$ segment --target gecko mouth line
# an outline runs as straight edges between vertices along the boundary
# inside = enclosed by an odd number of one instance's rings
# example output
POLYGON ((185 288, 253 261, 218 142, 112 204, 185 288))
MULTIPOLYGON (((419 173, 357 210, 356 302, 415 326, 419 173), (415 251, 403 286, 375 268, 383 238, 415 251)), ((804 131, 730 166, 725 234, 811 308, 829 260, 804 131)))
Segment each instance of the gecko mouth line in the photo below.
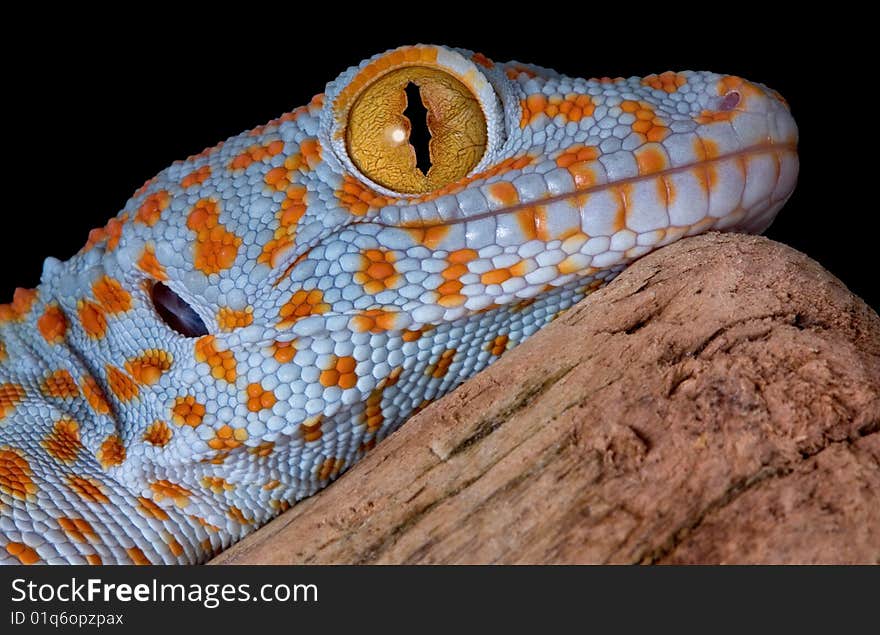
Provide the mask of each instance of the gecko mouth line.
MULTIPOLYGON (((467 222, 471 222, 517 212, 522 210, 597 193, 605 190, 652 179, 663 178, 698 168, 708 168, 732 159, 785 152, 797 153, 797 144, 790 142, 784 143, 770 143, 755 145, 711 158, 653 172, 625 178, 610 182, 593 185, 564 193, 518 204, 503 208, 484 212, 461 218, 436 221, 412 222, 397 224, 384 223, 378 219, 367 221, 383 227, 396 227, 402 229, 422 229, 434 227, 452 226, 467 222)), ((779 175, 777 162, 777 179, 779 175)))

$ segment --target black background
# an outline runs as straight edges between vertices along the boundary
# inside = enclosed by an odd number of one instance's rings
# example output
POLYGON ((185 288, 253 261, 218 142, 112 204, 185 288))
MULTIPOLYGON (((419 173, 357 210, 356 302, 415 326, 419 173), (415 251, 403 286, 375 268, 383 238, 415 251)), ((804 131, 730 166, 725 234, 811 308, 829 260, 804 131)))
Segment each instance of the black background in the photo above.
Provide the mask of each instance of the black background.
POLYGON ((516 8, 493 5, 480 11, 436 3, 399 9, 379 4, 357 17, 339 5, 322 6, 308 16, 296 5, 255 8, 254 13, 184 19, 175 12, 144 14, 102 29, 56 23, 51 27, 36 19, 8 25, 27 45, 5 45, 6 136, 0 259, 0 300, 9 298, 15 286, 35 286, 45 255, 67 259, 85 242, 88 231, 114 215, 137 187, 168 164, 303 104, 348 66, 387 48, 414 42, 442 43, 475 49, 498 61, 512 59, 544 65, 573 76, 641 76, 666 70, 698 69, 738 75, 769 85, 787 97, 800 129, 801 176, 797 190, 766 235, 811 255, 875 308, 880 307, 874 252, 879 180, 868 154, 879 133, 867 57, 856 50, 868 42, 855 32, 857 14, 848 23, 828 14, 812 18, 806 8, 774 16, 768 7, 753 2, 713 16, 696 5, 656 7, 650 11, 622 5, 598 12, 596 7, 550 4, 516 8))

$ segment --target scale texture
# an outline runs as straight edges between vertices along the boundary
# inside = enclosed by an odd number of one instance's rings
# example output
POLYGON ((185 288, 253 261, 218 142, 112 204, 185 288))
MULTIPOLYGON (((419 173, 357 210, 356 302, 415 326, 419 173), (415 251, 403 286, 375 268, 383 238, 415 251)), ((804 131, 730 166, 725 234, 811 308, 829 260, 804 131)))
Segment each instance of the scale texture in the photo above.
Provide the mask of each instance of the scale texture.
POLYGON ((18 291, 0 311, 0 563, 201 563, 300 500, 325 487, 410 416, 497 359, 641 256, 684 236, 715 230, 757 233, 767 227, 795 187, 797 130, 786 104, 775 91, 737 77, 690 71, 626 79, 576 79, 520 62, 498 63, 468 51, 421 45, 385 52, 349 69, 305 106, 169 167, 147 183, 66 263, 48 257, 38 289, 18 291), (400 93, 411 83, 419 88, 430 134, 430 172, 421 173, 409 142, 412 110, 400 93))

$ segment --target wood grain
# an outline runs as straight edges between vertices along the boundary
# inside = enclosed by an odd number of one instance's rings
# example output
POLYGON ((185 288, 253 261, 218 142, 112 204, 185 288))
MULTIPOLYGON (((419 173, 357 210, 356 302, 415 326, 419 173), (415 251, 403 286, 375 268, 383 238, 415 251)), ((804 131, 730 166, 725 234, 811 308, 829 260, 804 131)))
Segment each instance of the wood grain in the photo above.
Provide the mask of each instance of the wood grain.
POLYGON ((710 234, 683 240, 646 257, 482 373, 417 415, 326 490, 301 503, 216 558, 213 563, 445 563, 880 562, 880 317, 814 261, 792 249, 760 237, 710 234))

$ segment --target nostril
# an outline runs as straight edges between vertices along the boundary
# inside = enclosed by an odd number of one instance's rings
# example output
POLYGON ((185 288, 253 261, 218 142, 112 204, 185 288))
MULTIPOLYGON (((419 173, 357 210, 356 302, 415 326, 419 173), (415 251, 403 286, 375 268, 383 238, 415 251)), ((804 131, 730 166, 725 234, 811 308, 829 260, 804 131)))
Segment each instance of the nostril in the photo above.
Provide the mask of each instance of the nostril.
POLYGON ((719 106, 719 110, 724 111, 728 111, 732 110, 738 106, 741 100, 741 96, 739 92, 735 90, 731 90, 725 94, 719 106))

